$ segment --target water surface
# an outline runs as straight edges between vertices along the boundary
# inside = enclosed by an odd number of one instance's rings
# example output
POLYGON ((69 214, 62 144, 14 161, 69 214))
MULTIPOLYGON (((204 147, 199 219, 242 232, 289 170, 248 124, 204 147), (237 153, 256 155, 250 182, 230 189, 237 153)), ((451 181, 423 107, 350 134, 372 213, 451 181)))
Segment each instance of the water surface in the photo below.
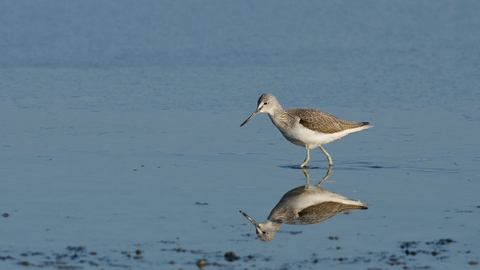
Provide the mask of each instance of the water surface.
MULTIPOLYGON (((0 139, 0 175, 2 182, 0 193, 0 260, 1 268, 24 269, 25 265, 58 268, 62 266, 111 269, 194 269, 201 258, 208 264, 204 267, 277 269, 330 267, 340 269, 431 267, 435 269, 467 268, 480 261, 479 149, 477 136, 480 129, 479 106, 479 4, 475 1, 440 1, 408 2, 350 1, 338 3, 271 1, 261 2, 131 1, 31 2, 3 1, 0 10, 0 139), (375 127, 325 145, 334 162, 332 174, 321 186, 327 190, 371 204, 369 209, 337 215, 321 223, 301 226, 284 224, 273 240, 265 244, 256 238, 254 228, 238 211, 243 210, 257 220, 265 220, 284 193, 305 183, 305 176, 297 166, 304 160, 304 149, 287 142, 264 114, 258 116, 242 128, 238 127, 255 108, 258 97, 265 92, 273 92, 284 107, 316 107, 348 120, 368 121, 375 127), (223 257, 230 250, 235 256, 223 257)), ((313 183, 326 175, 327 160, 319 148, 312 150, 309 172, 313 183)))

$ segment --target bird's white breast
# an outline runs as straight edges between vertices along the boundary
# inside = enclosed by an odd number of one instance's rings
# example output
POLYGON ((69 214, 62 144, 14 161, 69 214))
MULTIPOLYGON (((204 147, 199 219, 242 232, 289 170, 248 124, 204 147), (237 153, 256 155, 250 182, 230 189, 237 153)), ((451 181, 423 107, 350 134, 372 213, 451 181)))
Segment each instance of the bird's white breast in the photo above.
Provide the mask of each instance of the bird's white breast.
POLYGON ((344 130, 339 132, 331 133, 324 133, 309 129, 299 123, 299 120, 294 122, 290 122, 287 126, 286 124, 277 122, 274 118, 270 117, 273 123, 280 131, 285 138, 289 141, 296 145, 302 146, 306 146, 310 149, 314 148, 320 145, 326 144, 333 141, 341 138, 351 133, 357 132, 372 127, 367 125, 355 128, 344 130))
POLYGON ((352 132, 353 131, 347 130, 335 133, 324 133, 312 130, 305 127, 299 123, 297 123, 291 128, 279 128, 280 131, 285 138, 289 141, 296 145, 302 146, 306 146, 311 149, 323 144, 325 144, 340 138, 352 132))
POLYGON ((295 213, 297 213, 308 207, 326 202, 335 202, 350 205, 363 205, 362 201, 352 200, 347 198, 341 195, 324 189, 313 185, 309 185, 307 190, 302 187, 300 187, 287 196, 284 196, 280 201, 275 208, 285 206, 283 205, 288 205, 293 208, 295 213))

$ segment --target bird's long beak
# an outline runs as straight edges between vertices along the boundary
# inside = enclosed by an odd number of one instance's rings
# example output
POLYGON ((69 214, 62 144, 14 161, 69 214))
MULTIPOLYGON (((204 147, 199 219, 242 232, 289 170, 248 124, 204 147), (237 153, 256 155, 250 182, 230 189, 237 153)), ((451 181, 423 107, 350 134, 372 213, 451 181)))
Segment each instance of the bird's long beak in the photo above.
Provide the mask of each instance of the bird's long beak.
POLYGON ((240 127, 244 125, 248 122, 256 115, 259 113, 261 108, 257 108, 244 122, 240 125, 240 127))
POLYGON ((243 215, 257 228, 259 227, 258 222, 257 222, 252 218, 244 212, 240 210, 239 212, 243 215))

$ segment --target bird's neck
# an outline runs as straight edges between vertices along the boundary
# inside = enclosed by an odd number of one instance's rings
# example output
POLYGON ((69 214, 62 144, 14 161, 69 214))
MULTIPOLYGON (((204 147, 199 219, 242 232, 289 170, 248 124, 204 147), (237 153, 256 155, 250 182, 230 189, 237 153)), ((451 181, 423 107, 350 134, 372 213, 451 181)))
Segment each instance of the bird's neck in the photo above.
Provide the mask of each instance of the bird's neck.
POLYGON ((278 107, 276 108, 270 112, 268 114, 272 122, 275 126, 280 127, 287 126, 289 123, 289 119, 290 121, 289 115, 281 108, 283 107, 278 107))
POLYGON ((285 112, 280 104, 276 103, 278 104, 275 104, 269 113, 269 115, 274 116, 279 116, 285 114, 285 112))
POLYGON ((271 230, 271 231, 275 231, 279 230, 281 226, 284 223, 282 222, 284 221, 275 219, 276 220, 268 220, 262 223, 264 229, 271 230))

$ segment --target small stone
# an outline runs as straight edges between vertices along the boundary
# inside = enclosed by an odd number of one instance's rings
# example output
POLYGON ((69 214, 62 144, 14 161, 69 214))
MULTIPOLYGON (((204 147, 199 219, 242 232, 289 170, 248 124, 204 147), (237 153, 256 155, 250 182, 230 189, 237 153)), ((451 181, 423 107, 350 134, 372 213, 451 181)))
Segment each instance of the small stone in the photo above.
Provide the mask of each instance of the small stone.
POLYGON ((477 261, 471 261, 470 260, 469 265, 477 265, 480 263, 477 261))
POLYGON ((134 252, 138 255, 142 254, 142 250, 138 249, 134 252))
POLYGON ((5 217, 9 217, 9 214, 7 213, 3 213, 2 216, 5 217))
POLYGON ((233 251, 228 251, 230 252, 226 252, 224 256, 227 261, 232 262, 239 259, 233 251))
POLYGON ((202 259, 198 259, 200 260, 197 260, 196 265, 200 268, 204 267, 207 263, 206 262, 206 261, 202 259))

